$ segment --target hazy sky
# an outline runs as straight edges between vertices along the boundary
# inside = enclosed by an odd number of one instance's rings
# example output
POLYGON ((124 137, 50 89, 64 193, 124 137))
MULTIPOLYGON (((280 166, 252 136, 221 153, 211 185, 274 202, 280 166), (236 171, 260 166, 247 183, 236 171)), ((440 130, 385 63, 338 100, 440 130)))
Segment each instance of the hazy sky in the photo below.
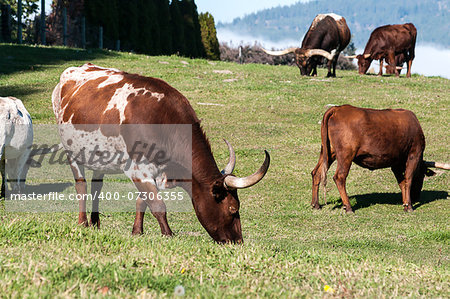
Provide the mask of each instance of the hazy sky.
POLYGON ((309 0, 195 0, 199 12, 208 12, 212 14, 214 18, 216 23, 221 22, 229 22, 238 17, 242 17, 246 15, 263 9, 275 7, 279 6, 290 5, 301 1, 305 2, 309 0))

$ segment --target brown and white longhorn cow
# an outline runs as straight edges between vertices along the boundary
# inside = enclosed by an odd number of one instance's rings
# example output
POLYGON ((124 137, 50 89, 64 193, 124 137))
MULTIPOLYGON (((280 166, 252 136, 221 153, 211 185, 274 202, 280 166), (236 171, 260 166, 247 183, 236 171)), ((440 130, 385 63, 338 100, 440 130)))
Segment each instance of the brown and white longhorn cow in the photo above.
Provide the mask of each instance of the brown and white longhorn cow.
POLYGON ((383 59, 386 59, 386 61, 395 72, 396 76, 400 76, 398 70, 395 65, 395 57, 400 54, 404 54, 404 60, 407 64, 407 77, 411 77, 411 68, 412 62, 415 57, 415 46, 417 34, 417 31, 415 27, 412 23, 405 23, 407 24, 393 25, 387 25, 376 28, 371 34, 364 50, 363 54, 351 56, 347 56, 347 58, 357 58, 359 70, 359 74, 365 74, 369 68, 372 61, 375 60, 380 60, 380 70, 378 75, 382 76, 383 59))
POLYGON ((308 31, 303 39, 301 48, 291 48, 281 51, 271 51, 263 49, 266 54, 278 56, 293 53, 295 54, 296 63, 300 70, 301 75, 310 75, 317 76, 317 65, 322 57, 328 58, 328 72, 327 77, 336 77, 336 65, 340 52, 344 50, 350 42, 351 34, 344 17, 333 13, 327 14, 320 14, 315 17, 308 31), (331 66, 334 68, 331 73, 331 66))
MULTIPOLYGON (((230 152, 230 158, 227 166, 221 174, 216 164, 208 141, 200 125, 200 121, 188 101, 182 94, 162 80, 124 72, 114 69, 104 68, 90 64, 86 64, 81 67, 70 67, 63 72, 52 96, 53 108, 59 127, 62 143, 68 153, 68 159, 76 181, 76 190, 78 194, 87 194, 87 189, 84 168, 93 169, 92 194, 99 194, 105 173, 125 173, 134 183, 142 196, 157 199, 156 194, 160 188, 180 186, 190 194, 196 214, 200 222, 213 239, 218 242, 242 242, 242 237, 237 189, 250 187, 262 179, 269 167, 270 157, 266 150, 264 163, 256 173, 244 178, 239 178, 232 175, 235 162, 235 153, 227 141, 230 152), (101 154, 120 151, 124 155, 108 159, 107 163, 82 159, 83 153, 89 151, 101 154), (141 153, 147 153, 146 146, 155 143, 164 153, 157 160, 141 153), (185 125, 189 125, 189 132, 181 130, 185 125), (187 173, 188 177, 182 175, 183 171, 187 173)), ((172 235, 172 231, 167 223, 165 203, 161 200, 143 200, 141 195, 136 203, 136 215, 132 233, 140 235, 143 231, 143 220, 147 204, 158 221, 163 235, 172 235)), ((91 225, 99 226, 98 198, 94 198, 91 216, 91 225)), ((86 202, 81 200, 79 204, 79 224, 87 226, 86 202)))
POLYGON ((404 211, 412 211, 412 202, 417 201, 420 197, 424 176, 434 174, 427 167, 450 169, 450 165, 441 163, 427 162, 423 160, 423 152, 425 148, 425 138, 418 120, 412 111, 401 109, 394 109, 378 110, 354 107, 349 105, 331 107, 324 115, 321 127, 321 136, 322 140, 320 157, 317 165, 312 172, 312 208, 320 209, 319 200, 319 186, 322 182, 325 189, 327 171, 332 163, 337 159, 337 169, 333 178, 339 191, 343 204, 344 209, 348 212, 352 212, 345 185, 352 162, 360 166, 371 170, 390 167, 394 174, 401 189, 404 211))

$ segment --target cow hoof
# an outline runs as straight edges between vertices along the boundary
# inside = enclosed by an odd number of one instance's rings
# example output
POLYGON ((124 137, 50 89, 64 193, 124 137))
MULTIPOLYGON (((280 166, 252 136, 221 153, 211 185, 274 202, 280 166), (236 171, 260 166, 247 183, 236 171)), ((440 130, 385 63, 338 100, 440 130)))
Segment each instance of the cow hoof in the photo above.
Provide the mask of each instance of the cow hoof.
POLYGON ((170 230, 169 231, 165 231, 163 232, 162 230, 161 234, 162 232, 162 236, 167 237, 171 237, 173 236, 173 232, 170 230))
POLYGON ((311 205, 312 209, 316 210, 320 210, 321 208, 322 207, 318 204, 313 205, 312 206, 311 205))
POLYGON ((88 227, 89 225, 88 221, 87 220, 85 221, 80 221, 79 220, 78 225, 84 227, 88 227))
POLYGON ((354 212, 351 207, 346 207, 344 206, 343 208, 347 215, 348 214, 354 214, 354 212))
POLYGON ((134 236, 138 236, 143 234, 143 230, 135 229, 133 227, 132 234, 134 236))
POLYGON ((405 212, 411 213, 415 211, 410 207, 409 208, 405 207, 404 209, 404 213, 405 212))
POLYGON ((90 226, 94 227, 92 228, 100 229, 100 222, 99 220, 97 221, 91 221, 90 226))

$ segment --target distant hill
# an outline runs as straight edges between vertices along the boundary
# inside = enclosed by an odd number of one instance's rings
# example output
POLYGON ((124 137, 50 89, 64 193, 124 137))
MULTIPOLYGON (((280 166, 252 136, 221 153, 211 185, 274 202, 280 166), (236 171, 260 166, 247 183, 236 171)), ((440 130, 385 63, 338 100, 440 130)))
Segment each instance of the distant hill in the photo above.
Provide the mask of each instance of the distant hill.
POLYGON ((364 47, 372 31, 377 27, 388 24, 396 24, 412 22, 418 30, 417 43, 430 43, 442 45, 446 48, 450 47, 450 0, 361 0, 357 1, 345 0, 319 0, 306 3, 300 3, 263 10, 234 20, 230 23, 221 23, 217 24, 217 29, 227 29, 235 33, 259 37, 275 42, 283 40, 296 39, 301 43, 301 39, 308 29, 313 19, 317 14, 333 12, 345 17, 352 34, 352 40, 358 48, 364 47))

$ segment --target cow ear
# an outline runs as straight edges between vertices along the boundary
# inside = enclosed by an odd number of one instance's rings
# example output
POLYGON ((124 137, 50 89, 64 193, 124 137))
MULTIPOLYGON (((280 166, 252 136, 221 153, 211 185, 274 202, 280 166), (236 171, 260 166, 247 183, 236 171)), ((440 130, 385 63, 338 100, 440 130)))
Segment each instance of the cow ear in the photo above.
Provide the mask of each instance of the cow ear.
POLYGON ((222 178, 217 180, 213 183, 211 192, 216 202, 220 202, 226 197, 227 191, 225 187, 224 186, 224 177, 222 178))

